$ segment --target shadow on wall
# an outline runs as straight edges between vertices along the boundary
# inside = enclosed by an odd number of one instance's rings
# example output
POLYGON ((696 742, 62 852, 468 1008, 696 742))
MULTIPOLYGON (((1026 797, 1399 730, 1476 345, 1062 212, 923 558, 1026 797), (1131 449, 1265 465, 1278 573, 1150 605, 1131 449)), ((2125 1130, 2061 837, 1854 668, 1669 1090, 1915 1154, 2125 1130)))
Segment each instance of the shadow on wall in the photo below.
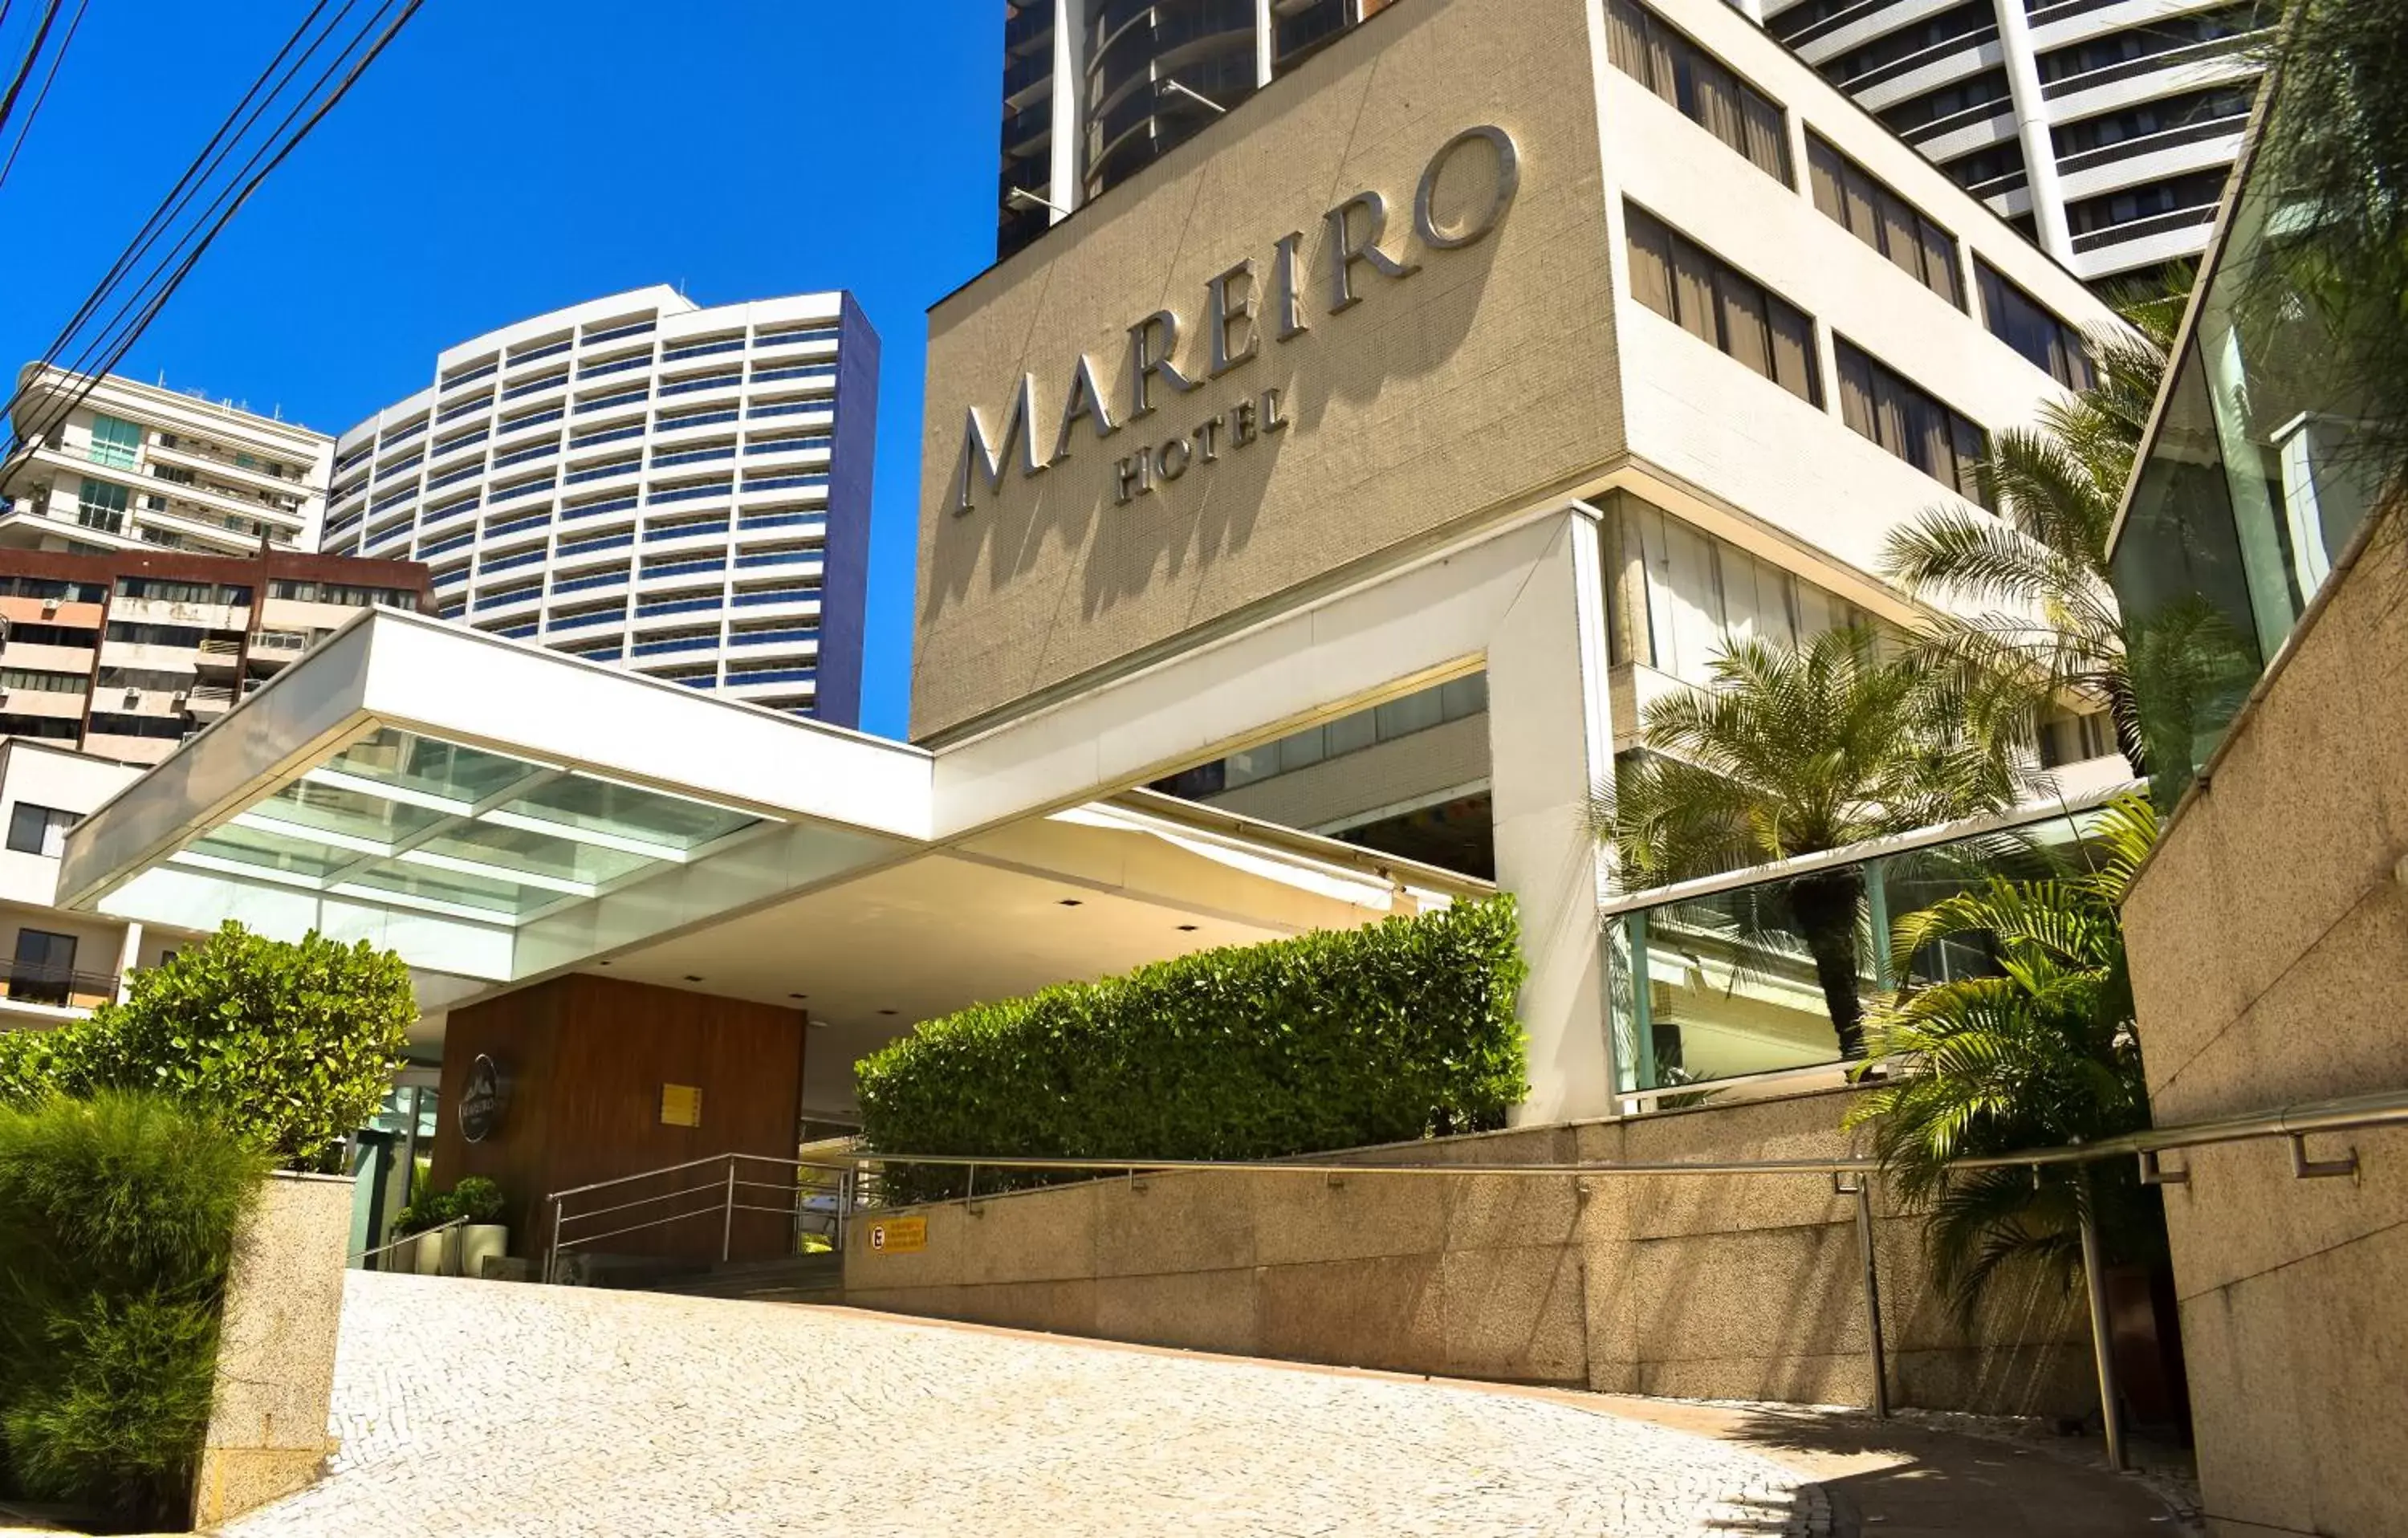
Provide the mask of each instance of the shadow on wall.
MULTIPOLYGON (((1276 89, 1247 103, 1251 136, 1188 170, 1179 237, 1159 252, 1163 306, 1178 316, 1177 369, 1191 390, 1154 370, 1145 416, 1134 412, 1139 349, 1158 347, 1160 329, 1087 355, 1096 389, 1117 430, 1099 439, 1088 419, 1063 420, 1077 407, 1079 360, 1044 323, 1052 282, 1079 237, 1054 236, 1055 260, 1035 285, 1028 346, 979 410, 990 434, 1009 434, 1009 382, 1020 370, 1035 376, 1034 410, 1021 425, 1040 466, 1066 450, 1042 474, 1027 475, 1017 443, 990 443, 1003 461, 1000 488, 986 485, 956 423, 932 424, 928 450, 955 459, 946 506, 970 479, 982 525, 973 538, 936 540, 921 613, 924 626, 968 593, 983 565, 993 592, 1037 568, 1049 543, 1084 553, 1081 602, 1083 620, 1247 548, 1277 466, 1299 436, 1315 435, 1309 453, 1340 464, 1329 479, 1340 484, 1370 478, 1399 452, 1444 452, 1442 441, 1358 443, 1335 432, 1362 421, 1391 383, 1439 372, 1469 336, 1510 220, 1457 250, 1433 250, 1415 233, 1415 186, 1352 187, 1346 166, 1356 158, 1354 137, 1315 137, 1304 115, 1359 122, 1379 72, 1365 69, 1335 109, 1326 91, 1276 89), (1224 230, 1211 210, 1258 203, 1264 171, 1285 180, 1298 202, 1334 189, 1332 213, 1303 227, 1293 263, 1301 336, 1280 341, 1280 231, 1224 230), (1213 376, 1207 285, 1182 286, 1173 274, 1221 270, 1250 258, 1254 278, 1229 291, 1231 312, 1251 304, 1252 322, 1231 323, 1230 352, 1243 354, 1250 331, 1255 354, 1213 376), (1376 216, 1354 194, 1371 190, 1384 199, 1376 255, 1341 263, 1335 214, 1345 210, 1348 246, 1367 243, 1376 216), (1348 280, 1358 301, 1333 314, 1335 294, 1348 280), (1240 412, 1252 414, 1254 440, 1238 448, 1240 412), (1342 462, 1357 454, 1364 468, 1349 474, 1342 462), (1293 145, 1328 148, 1291 155, 1293 145)), ((1499 162, 1477 148, 1450 155, 1433 183, 1431 221, 1441 231, 1475 226, 1498 193, 1499 162)), ((1106 198, 1136 199, 1200 149, 1178 151, 1106 198)), ((1108 225, 1081 232, 1099 248, 1127 246, 1126 235, 1108 225)))

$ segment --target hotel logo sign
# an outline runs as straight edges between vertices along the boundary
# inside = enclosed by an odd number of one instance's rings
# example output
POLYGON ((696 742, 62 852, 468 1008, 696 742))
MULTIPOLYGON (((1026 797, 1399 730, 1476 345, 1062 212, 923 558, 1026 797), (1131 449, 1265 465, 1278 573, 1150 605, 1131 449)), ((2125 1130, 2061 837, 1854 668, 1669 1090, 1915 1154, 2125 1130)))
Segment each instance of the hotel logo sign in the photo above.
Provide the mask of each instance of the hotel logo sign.
MULTIPOLYGON (((1008 462, 1017 462, 1022 477, 1034 478, 1072 456, 1082 424, 1102 443, 1262 355, 1266 331, 1273 346, 1288 344, 1312 329, 1301 265, 1302 231, 1280 237, 1269 252, 1267 293, 1258 261, 1249 256, 1206 282, 1200 309, 1206 367, 1199 376, 1178 366, 1182 323, 1179 312, 1165 308, 1127 327, 1127 381, 1117 399, 1107 396, 1093 358, 1082 352, 1073 367, 1050 439, 1041 433, 1035 376, 1024 373, 996 431, 975 405, 968 409, 953 484, 951 510, 957 515, 972 512, 979 485, 999 492, 1008 462)), ((1399 256, 1388 251, 1390 206, 1378 190, 1358 192, 1326 213, 1327 267, 1320 307, 1322 317, 1337 316, 1365 300, 1368 276, 1400 281, 1422 270, 1418 252, 1448 252, 1478 244, 1500 223, 1519 190, 1519 148, 1505 128, 1481 124, 1452 137, 1429 159, 1414 193, 1411 233, 1399 256), (1494 167, 1484 204, 1440 223, 1439 185, 1459 156, 1490 156, 1494 167)), ((1278 387, 1244 393, 1188 429, 1132 447, 1114 465, 1116 502, 1125 506, 1185 474, 1288 429, 1287 402, 1278 387)))

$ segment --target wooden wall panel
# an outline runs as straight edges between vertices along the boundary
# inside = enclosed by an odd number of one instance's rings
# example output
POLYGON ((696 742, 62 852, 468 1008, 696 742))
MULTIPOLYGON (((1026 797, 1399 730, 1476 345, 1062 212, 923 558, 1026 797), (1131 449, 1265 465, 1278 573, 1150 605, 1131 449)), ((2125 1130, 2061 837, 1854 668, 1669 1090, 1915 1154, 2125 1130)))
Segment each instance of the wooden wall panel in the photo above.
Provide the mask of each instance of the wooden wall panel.
MULTIPOLYGON (((801 1012, 580 973, 452 1013, 447 1025, 443 1083, 444 1123, 435 1144, 435 1178, 446 1186, 466 1174, 486 1174, 501 1183, 509 1200, 513 1252, 538 1257, 549 1241, 551 1213, 542 1199, 550 1192, 732 1152, 791 1158, 799 1117, 805 1017, 801 1012), (511 1075, 511 1101, 501 1128, 483 1143, 469 1144, 459 1133, 455 1108, 470 1065, 480 1053, 493 1056, 511 1075), (699 1127, 663 1126, 661 1096, 666 1084, 692 1085, 702 1090, 699 1127)), ((589 1234, 678 1211, 712 1208, 709 1215, 611 1239, 598 1247, 617 1254, 718 1258, 723 1234, 715 1193, 702 1193, 582 1225, 589 1234)), ((738 1258, 767 1258, 786 1253, 792 1232, 788 1218, 738 1213, 731 1250, 738 1258)), ((693 1171, 595 1199, 595 1205, 724 1181, 724 1167, 693 1171)), ((738 1200, 778 1206, 778 1192, 755 1188, 738 1200)), ((738 1171, 742 1179, 775 1180, 776 1172, 759 1168, 738 1171)))

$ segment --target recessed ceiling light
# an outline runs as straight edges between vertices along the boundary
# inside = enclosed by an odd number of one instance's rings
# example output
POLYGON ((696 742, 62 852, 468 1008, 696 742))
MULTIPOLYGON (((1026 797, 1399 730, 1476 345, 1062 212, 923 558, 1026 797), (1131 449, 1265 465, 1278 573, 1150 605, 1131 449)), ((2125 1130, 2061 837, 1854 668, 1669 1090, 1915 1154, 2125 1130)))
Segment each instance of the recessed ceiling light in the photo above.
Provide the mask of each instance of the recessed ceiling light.
POLYGON ((702 976, 695 974, 683 974, 683 980, 690 983, 700 983, 704 980, 702 976))
POLYGON ((1060 905, 1067 907, 1075 907, 1082 905, 1082 899, 1073 898, 1064 898, 1060 900, 1060 905))
POLYGON ((1198 926, 1194 924, 1182 924, 1177 927, 1181 932, 1194 932, 1198 929, 1198 926))

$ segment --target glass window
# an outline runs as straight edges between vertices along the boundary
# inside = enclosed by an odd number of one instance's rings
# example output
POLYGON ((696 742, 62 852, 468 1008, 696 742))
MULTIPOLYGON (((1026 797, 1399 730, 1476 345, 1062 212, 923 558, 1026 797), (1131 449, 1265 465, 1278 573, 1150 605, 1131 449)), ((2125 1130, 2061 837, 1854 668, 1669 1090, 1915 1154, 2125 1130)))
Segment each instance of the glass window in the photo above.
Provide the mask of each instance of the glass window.
POLYGON ((1623 574, 1608 585, 1616 614, 1612 627, 1616 664, 1634 661, 1693 683, 1710 683, 1712 664, 1737 640, 1751 638, 1780 645, 1799 644, 1837 626, 1872 623, 1853 605, 1776 565, 1694 527, 1647 504, 1627 496, 1618 499, 1607 544, 1623 574))
POLYGON ((1804 313, 1678 234, 1637 206, 1625 203, 1626 227, 1634 298, 1809 403, 1821 404, 1812 322, 1804 313))
POLYGON ((89 456, 92 462, 114 467, 130 468, 134 467, 142 438, 142 429, 134 423, 106 415, 96 415, 93 424, 89 456))
POLYGON ((571 832, 689 851, 751 826, 759 819, 726 808, 583 775, 571 775, 541 784, 501 809, 520 826, 539 825, 538 831, 571 832))
POLYGON ((10 999, 64 1006, 69 1002, 75 985, 74 965, 78 944, 76 936, 21 927, 16 941, 7 990, 10 999))
POLYGON ((455 803, 479 804, 538 771, 538 766, 517 758, 448 742, 392 727, 380 727, 373 735, 337 754, 326 767, 337 772, 455 803))
POLYGON ((1818 135, 1808 134, 1810 187, 1817 208, 1889 260, 1902 271, 1953 305, 1962 307, 1962 291, 1957 270, 1957 248, 1955 238, 1818 135))
POLYGON ((1784 184, 1791 181, 1784 108, 1742 79, 1680 31, 1634 0, 1607 0, 1608 56, 1612 64, 1784 184))
POLYGON ((98 528, 112 532, 122 532, 124 516, 130 501, 129 488, 116 483, 86 477, 81 479, 79 496, 78 522, 82 526, 98 528))
POLYGON ((1976 267, 1985 323, 1992 333, 2069 389, 2088 389, 2095 379, 2081 334, 2000 274, 1985 260, 1977 259, 1976 267))
POLYGON ((21 800, 11 808, 7 846, 11 851, 54 857, 63 855, 65 832, 78 819, 77 813, 21 800))
POLYGON ((1850 428, 1980 505, 1988 506, 1978 468, 1987 451, 1985 431, 1842 339, 1835 339, 1842 419, 1850 428))

